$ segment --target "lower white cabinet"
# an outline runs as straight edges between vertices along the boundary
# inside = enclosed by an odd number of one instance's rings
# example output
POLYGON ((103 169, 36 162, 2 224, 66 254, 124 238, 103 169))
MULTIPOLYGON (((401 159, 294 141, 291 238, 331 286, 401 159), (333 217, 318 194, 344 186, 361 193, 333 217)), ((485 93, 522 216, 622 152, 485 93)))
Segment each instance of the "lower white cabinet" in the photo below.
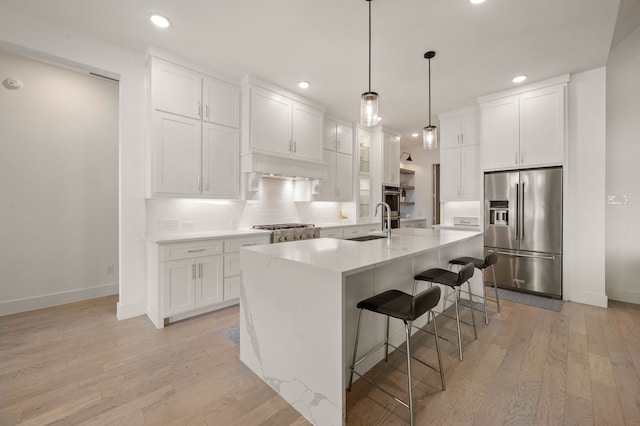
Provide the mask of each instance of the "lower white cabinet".
POLYGON ((208 256, 163 262, 161 278, 163 293, 163 312, 166 317, 184 313, 194 309, 223 302, 223 255, 216 256, 208 256))
POLYGON ((270 243, 270 235, 261 235, 208 239, 184 242, 147 243, 148 284, 147 289, 147 314, 157 328, 163 328, 166 319, 181 319, 229 306, 237 303, 240 294, 241 280, 239 261, 239 251, 241 247, 270 243))
POLYGON ((368 224, 366 225, 349 225, 341 227, 333 227, 325 229, 321 229, 320 234, 321 237, 344 239, 347 239, 367 235, 373 232, 380 231, 380 225, 376 224, 368 224))

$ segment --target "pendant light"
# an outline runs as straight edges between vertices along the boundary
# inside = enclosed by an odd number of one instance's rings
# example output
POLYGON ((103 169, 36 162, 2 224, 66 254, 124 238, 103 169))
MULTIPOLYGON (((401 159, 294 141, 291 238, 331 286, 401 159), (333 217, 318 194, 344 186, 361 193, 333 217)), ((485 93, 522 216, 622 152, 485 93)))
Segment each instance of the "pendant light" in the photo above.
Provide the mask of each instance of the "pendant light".
POLYGON ((361 124, 368 127, 375 126, 378 122, 378 100, 379 96, 378 93, 371 91, 371 0, 366 0, 369 4, 369 69, 368 77, 369 87, 368 91, 361 95, 361 124))
POLYGON ((433 149, 437 148, 437 127, 431 124, 431 95, 430 72, 430 62, 433 57, 437 54, 433 51, 429 51, 424 54, 424 58, 428 60, 428 93, 429 115, 429 125, 423 128, 423 145, 424 149, 433 149))

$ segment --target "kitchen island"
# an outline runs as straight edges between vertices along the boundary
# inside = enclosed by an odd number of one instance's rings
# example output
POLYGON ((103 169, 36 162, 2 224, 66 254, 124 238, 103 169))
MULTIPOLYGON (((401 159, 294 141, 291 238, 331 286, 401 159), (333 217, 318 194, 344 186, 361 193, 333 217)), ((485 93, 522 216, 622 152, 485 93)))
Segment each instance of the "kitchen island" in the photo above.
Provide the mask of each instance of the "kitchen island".
MULTIPOLYGON (((414 274, 433 267, 447 268, 449 260, 462 255, 483 257, 483 233, 466 231, 402 228, 393 230, 392 237, 362 242, 325 238, 245 248, 240 251, 242 282, 240 298, 240 360, 268 384, 314 425, 339 425, 345 423, 346 413, 345 392, 355 337, 359 301, 388 289, 399 289, 411 294, 414 274)), ((384 339, 384 318, 379 315, 367 315, 363 320, 359 350, 364 353, 384 339)), ((390 341, 397 345, 405 340, 402 322, 391 320, 390 341)), ((382 350, 358 366, 364 372, 384 358, 382 350)), ((475 274, 472 284, 478 292, 482 283, 480 274, 475 274)))

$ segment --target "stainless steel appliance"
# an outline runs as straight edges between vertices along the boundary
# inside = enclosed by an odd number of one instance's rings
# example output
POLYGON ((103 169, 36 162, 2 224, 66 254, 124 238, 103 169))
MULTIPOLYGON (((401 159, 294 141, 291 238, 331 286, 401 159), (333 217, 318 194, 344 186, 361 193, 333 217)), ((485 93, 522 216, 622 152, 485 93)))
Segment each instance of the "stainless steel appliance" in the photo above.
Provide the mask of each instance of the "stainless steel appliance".
MULTIPOLYGON (((539 293, 556 298, 562 298, 562 167, 485 173, 485 233, 484 238, 485 252, 496 251, 501 255, 495 267, 497 286, 521 291, 539 293)), ((488 281, 493 281, 493 276, 487 276, 488 281)))
POLYGON ((311 224, 289 223, 285 224, 255 225, 254 224, 253 229, 267 230, 272 230, 271 242, 274 243, 291 241, 311 239, 320 237, 320 228, 315 227, 315 225, 311 224))
MULTIPOLYGON (((386 203, 390 206, 391 214, 391 228, 399 228, 400 220, 400 198, 401 192, 399 187, 389 186, 384 185, 382 189, 382 202, 386 203)), ((387 220, 387 212, 384 208, 382 220, 385 224, 387 220)))

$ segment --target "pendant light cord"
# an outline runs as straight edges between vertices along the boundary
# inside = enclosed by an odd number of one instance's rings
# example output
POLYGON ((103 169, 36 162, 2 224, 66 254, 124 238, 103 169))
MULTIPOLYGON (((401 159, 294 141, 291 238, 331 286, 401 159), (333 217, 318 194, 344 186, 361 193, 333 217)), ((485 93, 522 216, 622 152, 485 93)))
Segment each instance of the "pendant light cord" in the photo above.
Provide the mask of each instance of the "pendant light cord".
POLYGON ((368 0, 369 6, 369 90, 367 91, 371 92, 371 20, 372 22, 371 15, 371 1, 373 0, 368 0))
POLYGON ((428 58, 428 94, 429 114, 429 127, 431 127, 431 93, 430 74, 430 64, 431 58, 428 58))

